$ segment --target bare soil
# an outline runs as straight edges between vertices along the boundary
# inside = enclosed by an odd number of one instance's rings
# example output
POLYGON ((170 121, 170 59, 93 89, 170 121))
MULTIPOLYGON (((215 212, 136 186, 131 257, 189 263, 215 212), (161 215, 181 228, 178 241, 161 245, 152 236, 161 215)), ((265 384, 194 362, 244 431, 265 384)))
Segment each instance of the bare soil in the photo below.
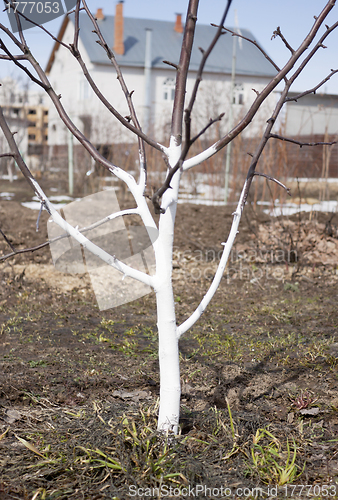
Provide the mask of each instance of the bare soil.
MULTIPOLYGON (((155 299, 154 294, 111 310, 99 311, 89 278, 85 275, 67 275, 54 270, 48 247, 33 253, 19 255, 0 263, 0 499, 129 499, 131 485, 140 488, 167 486, 182 487, 203 484, 214 488, 229 487, 233 498, 241 498, 237 488, 263 488, 262 497, 267 498, 267 488, 278 485, 281 498, 285 498, 286 483, 311 485, 310 497, 327 498, 323 485, 329 487, 330 498, 338 498, 338 248, 337 217, 330 214, 298 214, 290 218, 273 220, 262 212, 255 212, 249 204, 245 210, 234 252, 218 292, 202 318, 180 341, 182 390, 182 435, 167 453, 155 442, 156 408, 159 391, 155 299), (293 457, 296 465, 295 474, 283 483, 281 469, 286 469, 293 457), (271 449, 275 450, 276 469, 271 458, 271 449), (115 469, 109 457, 116 459, 115 469)), ((175 238, 174 284, 178 323, 182 322, 197 306, 210 284, 231 220, 232 207, 212 207, 179 205, 175 238)), ((0 228, 16 249, 35 245, 46 240, 46 213, 42 214, 39 233, 35 228, 37 212, 22 207, 19 201, 0 201, 0 228)), ((0 247, 2 256, 12 250, 2 237, 0 247)), ((199 498, 230 498, 226 495, 201 493, 199 498)), ((23 188, 16 200, 27 196, 23 188)))

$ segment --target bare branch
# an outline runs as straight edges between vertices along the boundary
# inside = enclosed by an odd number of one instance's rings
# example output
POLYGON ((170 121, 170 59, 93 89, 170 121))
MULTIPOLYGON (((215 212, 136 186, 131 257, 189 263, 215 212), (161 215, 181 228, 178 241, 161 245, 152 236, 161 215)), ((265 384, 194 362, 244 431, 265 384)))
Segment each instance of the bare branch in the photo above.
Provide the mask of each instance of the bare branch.
POLYGON ((199 0, 190 0, 189 3, 186 22, 184 30, 182 46, 176 80, 175 92, 171 128, 171 135, 174 137, 176 145, 180 145, 182 142, 182 133, 183 117, 186 88, 186 83, 190 61, 193 42, 197 18, 197 15, 199 0))
MULTIPOLYGON (((70 48, 67 45, 56 37, 41 24, 39 24, 34 21, 19 11, 17 9, 17 14, 24 18, 24 19, 28 21, 36 27, 40 28, 43 31, 55 41, 66 48, 70 48)), ((0 29, 4 30, 9 36, 9 34, 3 25, 0 25, 0 29)), ((12 40, 14 41, 14 39, 18 42, 13 33, 12 34, 10 31, 12 40)), ((11 3, 12 7, 14 6, 11 3)), ((69 15, 70 13, 66 14, 69 15)))
POLYGON ((317 142, 311 143, 307 142, 303 142, 289 138, 284 137, 277 134, 270 134, 270 137, 273 138, 283 141, 292 143, 300 146, 301 149, 304 146, 310 146, 327 145, 329 146, 337 143, 337 141, 327 142, 317 142))
MULTIPOLYGON (((46 91, 48 87, 34 76, 27 68, 20 63, 18 61, 9 51, 2 41, 2 39, 0 39, 0 49, 4 50, 8 56, 10 60, 12 60, 16 66, 17 66, 21 69, 28 75, 31 80, 40 86, 46 91)), ((25 57, 26 61, 27 60, 29 58, 25 57)))
POLYGON ((335 70, 331 69, 331 73, 323 80, 317 85, 311 89, 303 92, 299 94, 294 97, 287 97, 285 101, 288 102, 292 101, 296 101, 302 97, 313 93, 315 94, 317 90, 331 78, 334 74, 338 73, 338 70, 335 70))
MULTIPOLYGON (((186 27, 183 42, 178 75, 176 81, 175 96, 172 120, 172 135, 175 139, 177 145, 181 144, 182 140, 182 123, 187 74, 189 66, 198 5, 198 0, 191 0, 189 4, 186 27)), ((216 121, 220 120, 224 114, 219 116, 216 120, 211 120, 203 130, 191 141, 191 114, 196 98, 198 89, 206 62, 213 48, 222 34, 222 28, 220 27, 206 51, 202 50, 202 58, 196 78, 192 94, 187 108, 184 112, 185 132, 185 143, 178 162, 170 169, 164 182, 160 189, 153 195, 152 202, 156 213, 163 213, 166 211, 160 207, 159 200, 170 186, 170 183, 174 175, 182 166, 192 144, 216 121)), ((231 4, 232 0, 228 0, 227 6, 225 10, 220 24, 223 25, 231 4)))
POLYGON ((17 60, 27 60, 26 56, 24 55, 10 55, 12 56, 4 55, 0 55, 0 60, 9 60, 13 61, 14 59, 17 60))
POLYGON ((129 91, 120 68, 113 52, 109 47, 102 34, 97 21, 90 11, 87 5, 86 0, 82 0, 84 8, 85 9, 95 28, 95 32, 99 38, 99 42, 106 52, 109 59, 112 63, 115 69, 120 84, 128 105, 132 121, 134 128, 133 132, 137 135, 139 145, 140 167, 141 170, 140 181, 143 176, 144 182, 144 190, 146 183, 146 157, 144 143, 143 141, 150 142, 153 147, 163 152, 164 152, 164 148, 154 141, 148 138, 147 134, 143 134, 135 109, 132 99, 132 92, 129 91))
MULTIPOLYGON (((243 131, 251 122, 261 105, 268 96, 285 77, 308 48, 314 39, 318 31, 329 13, 335 5, 335 0, 330 0, 327 4, 316 20, 308 34, 300 45, 298 49, 294 51, 287 63, 281 70, 266 86, 257 97, 244 117, 231 131, 206 150, 192 158, 184 161, 183 166, 183 170, 189 169, 214 155, 224 147, 243 131)), ((329 28, 307 57, 302 62, 297 70, 288 81, 288 89, 319 48, 323 41, 328 35, 332 31, 338 26, 338 22, 329 28)), ((285 94, 284 99, 287 98, 285 94)))
POLYGON ((79 230, 64 220, 54 207, 49 201, 47 197, 32 175, 19 152, 17 145, 3 115, 1 105, 0 107, 0 125, 7 140, 9 147, 13 150, 13 155, 20 169, 33 189, 40 201, 51 216, 53 221, 85 248, 93 254, 100 258, 102 261, 118 270, 124 275, 129 276, 149 286, 153 286, 153 282, 152 277, 125 264, 114 255, 110 255, 79 232, 79 230))
POLYGON ((15 156, 11 153, 2 153, 4 154, 0 154, 0 158, 3 157, 13 157, 15 156))
POLYGON ((13 246, 5 234, 0 227, 0 232, 7 244, 9 245, 13 252, 15 252, 15 250, 13 246))
POLYGON ((18 46, 23 53, 25 50, 24 46, 21 43, 9 29, 2 24, 0 22, 0 29, 11 39, 14 44, 18 46))
POLYGON ((281 32, 279 25, 276 30, 273 33, 271 40, 277 37, 278 36, 280 37, 286 47, 291 53, 292 54, 294 54, 295 51, 294 50, 289 43, 288 43, 286 39, 281 32))
POLYGON ((24 48, 27 48, 27 44, 25 39, 23 33, 21 22, 21 20, 19 14, 22 14, 16 9, 15 8, 15 3, 14 3, 10 0, 9 1, 10 4, 14 10, 14 13, 16 20, 18 30, 20 39, 22 44, 24 48))
MULTIPOLYGON (((236 36, 247 41, 257 47, 259 50, 264 56, 275 68, 279 73, 281 71, 277 64, 274 62, 264 50, 256 41, 246 37, 241 34, 231 30, 230 29, 223 26, 222 25, 222 29, 232 34, 232 36, 236 36)), ((212 26, 219 27, 218 25, 212 24, 211 23, 212 26)))
POLYGON ((179 66, 176 64, 166 60, 163 60, 163 63, 173 67, 177 70, 179 69, 179 66))
MULTIPOLYGON (((327 27, 326 31, 315 45, 314 47, 303 61, 291 78, 291 82, 293 83, 318 50, 323 47, 323 42, 328 36, 328 35, 338 27, 338 21, 331 26, 332 27, 327 27)), ((331 11, 335 4, 335 0, 330 0, 327 6, 323 10, 319 17, 316 20, 312 29, 310 33, 314 33, 314 37, 317 34, 319 27, 317 24, 320 19, 324 18, 321 22, 322 23, 329 11, 326 12, 329 6, 331 11)), ((312 40, 308 42, 306 38, 303 43, 307 42, 306 48, 308 48, 312 40)))
MULTIPOLYGON (((24 18, 28 20, 33 24, 41 29, 53 39, 53 40, 72 52, 79 62, 86 77, 93 90, 107 108, 124 126, 141 138, 150 145, 163 153, 166 149, 160 144, 150 138, 139 129, 133 125, 125 118, 117 112, 109 102, 99 91, 92 79, 88 77, 89 73, 82 59, 77 47, 78 45, 77 39, 79 31, 79 24, 75 28, 75 35, 73 44, 69 46, 54 36, 42 25, 36 23, 21 13, 18 13, 24 18)), ((26 49, 8 29, 4 25, 0 24, 0 29, 4 31, 20 49, 24 52, 26 49)), ((6 59, 14 61, 19 59, 28 60, 27 55, 21 56, 14 56, 7 52, 8 56, 0 56, 0 59, 6 59)), ((41 86, 41 84, 25 67, 20 65, 20 69, 26 72, 31 79, 41 86)), ((95 23, 95 18, 91 17, 95 23)))
POLYGON ((31 253, 35 251, 45 247, 49 245, 49 242, 45 242, 41 244, 34 247, 19 250, 13 249, 15 248, 11 246, 11 247, 13 251, 11 253, 1 256, 0 257, 0 262, 2 262, 17 255, 25 253, 31 253))
POLYGON ((212 125, 218 121, 221 121, 225 114, 226 113, 221 113, 219 116, 213 119, 210 119, 207 125, 195 136, 191 139, 190 143, 192 144, 208 130, 212 125))
POLYGON ((75 11, 75 24, 74 35, 73 46, 75 50, 78 50, 79 33, 80 31, 79 22, 79 18, 80 6, 81 0, 77 0, 75 11))
POLYGON ((267 178, 267 179, 272 181, 276 183, 281 187, 286 190, 287 193, 290 197, 291 195, 291 193, 290 188, 288 188, 281 182, 275 178, 263 173, 255 172, 254 171, 253 176, 261 176, 267 178))
MULTIPOLYGON (((239 224, 254 175, 263 175, 255 172, 256 165, 268 141, 273 126, 283 106, 290 84, 288 82, 285 87, 272 115, 268 121, 266 129, 255 154, 253 156, 243 188, 240 197, 236 210, 233 214, 233 220, 230 232, 227 241, 223 243, 224 249, 217 269, 211 284, 207 292, 198 306, 188 319, 183 322, 177 329, 177 337, 180 338, 201 316, 214 295, 222 279, 234 241, 238 231, 239 224)), ((283 188, 287 189, 284 185, 275 179, 268 176, 264 176, 280 184, 283 188)))
POLYGON ((205 65, 209 56, 219 39, 223 33, 223 26, 231 5, 232 0, 228 0, 227 5, 225 9, 219 27, 218 25, 217 31, 207 50, 200 49, 202 54, 202 58, 200 64, 195 81, 194 87, 192 93, 187 109, 185 111, 186 116, 185 120, 186 124, 188 120, 191 120, 191 115, 194 104, 196 100, 198 90, 202 77, 205 65))
MULTIPOLYGON (((69 237, 68 233, 58 236, 48 241, 38 245, 34 247, 18 250, 13 247, 2 232, 0 227, 0 232, 1 232, 13 251, 12 253, 5 255, 0 257, 0 262, 12 257, 18 254, 25 253, 33 252, 49 245, 56 242, 69 237)), ((139 210, 137 208, 133 209, 129 209, 114 213, 88 226, 82 228, 77 230, 82 234, 102 225, 107 222, 124 215, 139 214, 139 210)))

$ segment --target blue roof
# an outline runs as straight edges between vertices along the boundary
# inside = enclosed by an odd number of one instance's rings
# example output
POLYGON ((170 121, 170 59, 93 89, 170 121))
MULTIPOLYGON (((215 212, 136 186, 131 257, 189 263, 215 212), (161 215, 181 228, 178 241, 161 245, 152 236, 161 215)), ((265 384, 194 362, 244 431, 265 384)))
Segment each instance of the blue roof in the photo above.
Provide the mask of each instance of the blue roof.
MULTIPOLYGON (((169 68, 162 60, 166 60, 178 65, 183 34, 174 31, 174 22, 131 18, 124 17, 124 39, 125 55, 116 55, 117 62, 122 66, 144 67, 145 51, 146 29, 152 29, 152 68, 169 68)), ((242 44, 237 43, 236 60, 236 73, 241 75, 264 76, 271 77, 276 74, 275 68, 254 45, 242 39, 242 44)), ((205 72, 220 73, 231 73, 233 38, 231 34, 227 33, 221 37, 209 58, 205 68, 205 72)), ((97 35, 92 32, 93 28, 91 22, 85 13, 80 13, 80 37, 92 63, 101 64, 110 64, 102 47, 96 43, 97 35)), ((201 25, 197 24, 195 37, 190 66, 190 70, 197 70, 201 60, 201 52, 198 48, 207 49, 216 31, 214 27, 207 25, 201 25)), ((107 16, 98 22, 100 29, 108 44, 112 48, 114 44, 114 16, 107 16)), ((254 40, 253 34, 245 29, 241 29, 242 35, 254 40)), ((72 22, 75 16, 70 15, 72 22)))

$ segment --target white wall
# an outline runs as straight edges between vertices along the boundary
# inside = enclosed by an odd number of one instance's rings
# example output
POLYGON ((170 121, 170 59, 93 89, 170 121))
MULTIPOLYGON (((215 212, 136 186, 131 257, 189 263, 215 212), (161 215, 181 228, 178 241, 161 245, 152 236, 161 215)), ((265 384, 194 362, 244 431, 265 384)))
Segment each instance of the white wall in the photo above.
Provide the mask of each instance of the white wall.
POLYGON ((331 135, 334 135, 338 134, 338 108, 326 107, 319 105, 313 106, 298 104, 293 106, 291 102, 287 105, 286 120, 286 133, 285 131, 286 136, 325 134, 326 132, 331 135))

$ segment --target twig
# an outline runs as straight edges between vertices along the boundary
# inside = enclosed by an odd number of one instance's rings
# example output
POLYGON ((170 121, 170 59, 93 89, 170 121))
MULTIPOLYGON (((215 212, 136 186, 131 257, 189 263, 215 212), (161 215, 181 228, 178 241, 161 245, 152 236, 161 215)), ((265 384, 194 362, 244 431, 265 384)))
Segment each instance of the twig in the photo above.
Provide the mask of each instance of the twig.
POLYGON ((177 73, 173 109, 171 131, 172 138, 174 137, 176 145, 180 145, 182 142, 182 131, 184 107, 186 88, 186 84, 190 62, 196 24, 198 7, 199 0, 190 0, 188 8, 188 13, 186 23, 184 30, 182 46, 177 73))
MULTIPOLYGON (((310 52, 304 59, 298 68, 292 76, 291 81, 293 83, 306 66, 311 59, 320 48, 323 48, 323 43, 327 36, 338 27, 338 21, 330 27, 326 26, 326 31, 319 40, 314 47, 310 52)), ((308 48, 310 44, 314 37, 317 33, 321 24, 323 23, 324 19, 329 12, 335 5, 335 0, 330 0, 320 15, 316 20, 308 36, 304 41, 302 45, 305 45, 306 49, 308 48), (318 24, 320 20, 320 24, 318 24)))
MULTIPOLYGON (((139 210, 136 208, 132 209, 129 209, 114 213, 88 226, 78 229, 79 232, 83 234, 96 228, 102 225, 107 222, 112 220, 118 217, 126 215, 139 214, 139 210)), ((8 242, 14 252, 0 257, 0 262, 14 256, 14 255, 24 253, 33 252, 37 250, 61 240, 69 237, 69 233, 65 233, 32 248, 17 250, 8 242)))
MULTIPOLYGON (((185 161, 182 167, 186 170, 195 166, 214 155, 228 144, 244 130, 251 122, 261 105, 271 93, 293 68, 296 63, 307 50, 314 39, 325 19, 335 5, 335 0, 329 0, 327 4, 315 21, 315 22, 308 34, 298 48, 290 57, 288 61, 278 74, 269 82, 256 98, 244 117, 231 131, 216 142, 206 150, 199 154, 185 161)), ((299 67, 289 80, 287 80, 288 88, 290 87, 289 83, 293 83, 317 50, 321 47, 323 42, 330 32, 332 32, 338 25, 338 21, 326 31, 309 55, 303 60, 299 67)))
POLYGON ((226 113, 221 113, 219 116, 213 119, 210 119, 207 125, 195 136, 191 139, 191 145, 201 136, 215 123, 218 121, 221 121, 225 114, 226 113))
POLYGON ((11 249, 15 252, 15 250, 13 246, 5 234, 0 227, 0 232, 3 237, 8 245, 9 245, 11 249))
POLYGON ((283 141, 292 143, 300 146, 301 149, 304 146, 310 146, 327 145, 329 146, 337 143, 337 141, 327 142, 319 142, 311 143, 303 142, 289 138, 284 137, 277 134, 270 134, 270 137, 273 138, 283 141))
POLYGON ((9 60, 13 61, 13 59, 18 60, 25 60, 27 59, 25 55, 10 55, 12 56, 5 55, 1 55, 0 53, 0 60, 9 60))
MULTIPOLYGON (((181 144, 182 140, 182 124, 187 75, 189 67, 190 60, 197 13, 198 0, 190 0, 186 26, 183 40, 182 49, 177 77, 175 91, 175 95, 172 122, 172 135, 175 139, 177 144, 181 144)), ((191 114, 194 105, 206 62, 213 48, 222 34, 222 28, 220 26, 206 51, 202 50, 202 58, 196 78, 192 94, 187 108, 184 112, 185 132, 185 139, 184 146, 177 164, 170 169, 164 182, 160 189, 156 191, 152 197, 152 202, 156 213, 164 213, 160 206, 159 200, 170 187, 170 183, 174 174, 181 168, 192 144, 203 133, 216 121, 222 117, 221 114, 216 120, 209 122, 205 128, 195 137, 191 141, 191 114)), ((220 24, 223 25, 233 0, 228 0, 227 6, 225 10, 220 24)))
POLYGON ((173 67, 177 70, 179 69, 179 66, 176 64, 166 60, 161 61, 165 64, 166 64, 173 67))
POLYGON ((29 248, 18 250, 11 246, 13 252, 11 253, 0 257, 0 262, 1 262, 16 255, 24 253, 33 252, 40 249, 45 247, 49 245, 49 242, 45 242, 41 244, 31 248, 29 248))
POLYGON ((266 174, 257 172, 256 171, 251 175, 256 176, 261 176, 266 178, 276 183, 284 189, 285 189, 288 195, 291 196, 291 193, 290 188, 288 188, 281 182, 277 179, 266 174))
MULTIPOLYGON (((35 77, 34 76, 27 68, 20 63, 18 61, 10 52, 4 44, 1 38, 0 41, 0 49, 4 50, 9 58, 11 60, 15 63, 14 64, 24 71, 29 77, 31 80, 40 86, 46 91, 48 87, 35 77)), ((27 57, 24 58, 27 60, 27 57)))
POLYGON ((296 101, 304 96, 314 93, 315 94, 318 89, 329 80, 334 74, 338 73, 338 70, 335 70, 331 69, 331 73, 317 85, 311 89, 303 92, 293 97, 287 97, 285 101, 288 102, 292 101, 296 101))
POLYGON ((0 158, 3 157, 14 157, 13 153, 2 153, 4 154, 0 154, 0 158))
POLYGON ((40 231, 39 230, 39 224, 42 212, 44 205, 45 204, 41 203, 38 216, 36 223, 36 232, 40 231))
MULTIPOLYGON (((40 28, 43 31, 50 36, 53 40, 66 48, 68 48, 68 46, 63 42, 56 37, 41 24, 39 24, 34 21, 30 18, 26 16, 18 10, 16 12, 26 20, 28 21, 36 27, 40 28)), ((69 15, 70 13, 66 14, 69 15)))
MULTIPOLYGON (((222 29, 232 34, 232 36, 236 36, 247 41, 252 44, 259 49, 259 50, 264 56, 275 68, 279 73, 281 71, 277 64, 274 62, 264 50, 256 41, 244 36, 243 35, 223 26, 222 25, 222 29)), ((219 26, 211 23, 212 26, 217 27, 219 26)))
POLYGON ((190 120, 193 107, 195 103, 199 86, 201 81, 202 81, 202 77, 205 65, 212 51, 219 39, 222 35, 223 25, 225 21, 231 6, 232 0, 228 0, 227 5, 224 11, 220 24, 214 37, 206 51, 202 50, 201 49, 202 57, 198 71, 195 81, 194 87, 192 93, 188 106, 185 112, 187 116, 186 120, 190 120))
MULTIPOLYGON (((143 191, 146 187, 147 173, 146 155, 144 141, 146 142, 159 151, 164 152, 164 147, 151 139, 145 134, 142 131, 136 112, 132 99, 132 92, 129 91, 120 67, 117 62, 113 52, 108 45, 102 34, 96 19, 90 11, 87 5, 86 0, 82 0, 84 8, 88 16, 91 20, 95 28, 95 32, 99 39, 99 43, 106 52, 108 58, 113 65, 117 74, 118 79, 127 102, 133 125, 133 132, 138 136, 140 165, 140 182, 143 181, 143 191)), ((122 117, 124 123, 129 121, 122 117)), ((116 116, 115 112, 113 116, 116 116)), ((130 124, 127 128, 130 128, 130 124)))
POLYGON ((290 54, 294 54, 295 51, 294 50, 291 46, 287 41, 286 39, 281 32, 279 25, 276 30, 273 33, 271 40, 279 36, 285 45, 287 49, 292 53, 290 54))

